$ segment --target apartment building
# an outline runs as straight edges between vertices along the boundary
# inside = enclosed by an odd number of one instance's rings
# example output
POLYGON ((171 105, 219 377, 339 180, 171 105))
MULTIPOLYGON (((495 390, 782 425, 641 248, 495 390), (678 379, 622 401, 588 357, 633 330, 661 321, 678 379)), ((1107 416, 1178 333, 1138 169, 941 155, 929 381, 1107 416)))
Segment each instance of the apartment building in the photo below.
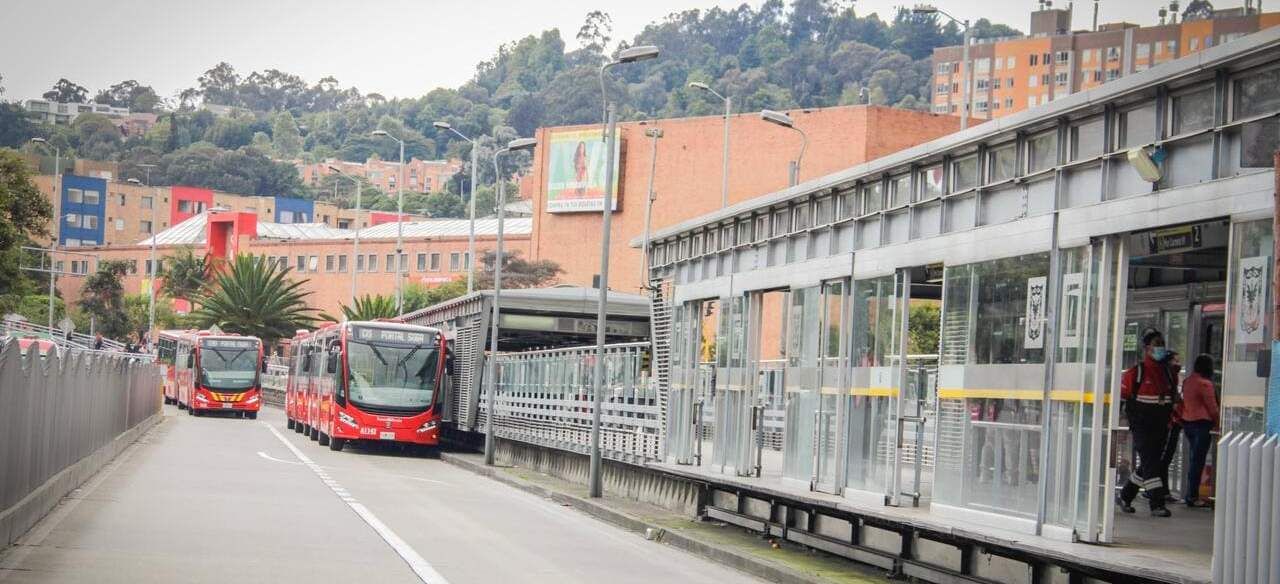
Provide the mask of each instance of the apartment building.
MULTIPOLYGON (((303 183, 309 186, 318 186, 325 177, 333 173, 332 167, 338 168, 342 173, 366 179, 374 186, 385 193, 392 193, 397 191, 396 183, 400 174, 400 163, 392 161, 386 161, 373 156, 364 163, 356 163, 333 159, 311 164, 300 162, 295 163, 303 183)), ((448 181, 452 179, 462 170, 463 164, 458 160, 422 160, 414 158, 405 163, 404 176, 404 189, 409 192, 424 192, 431 193, 443 191, 448 181)), ((350 185, 340 185, 340 189, 350 188, 350 185)))
POLYGON ((97 103, 69 103, 38 99, 28 99, 21 103, 31 121, 48 124, 71 124, 80 114, 93 113, 114 117, 124 117, 130 114, 129 108, 123 108, 97 103))
POLYGON ((1280 24, 1280 13, 1261 13, 1245 8, 1188 12, 1188 20, 1180 20, 1177 12, 1157 25, 1145 27, 1126 22, 1103 24, 1091 31, 1072 31, 1072 9, 1045 9, 1032 12, 1029 36, 1013 38, 985 39, 973 42, 969 48, 970 66, 963 63, 963 46, 939 47, 933 52, 932 112, 959 114, 964 103, 965 84, 970 81, 970 116, 977 120, 998 118, 1121 78, 1266 28, 1280 24))

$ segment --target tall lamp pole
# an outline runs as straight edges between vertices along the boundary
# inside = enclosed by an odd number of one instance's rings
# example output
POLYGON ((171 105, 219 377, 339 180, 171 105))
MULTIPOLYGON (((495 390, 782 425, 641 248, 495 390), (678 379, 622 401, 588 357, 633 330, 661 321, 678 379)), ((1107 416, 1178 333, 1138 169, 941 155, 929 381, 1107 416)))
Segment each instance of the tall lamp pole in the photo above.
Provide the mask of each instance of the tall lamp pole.
POLYGON ((397 137, 383 130, 374 130, 371 135, 381 137, 387 137, 399 143, 399 167, 397 181, 397 229, 395 267, 395 280, 396 310, 398 315, 403 314, 402 269, 408 261, 403 256, 403 225, 404 221, 403 202, 404 167, 405 163, 404 156, 405 142, 397 137))
POLYGON ((351 301, 354 306, 357 296, 357 290, 358 270, 356 269, 361 260, 359 252, 361 200, 362 186, 358 178, 348 174, 333 165, 328 165, 329 170, 344 178, 351 180, 355 191, 355 226, 353 240, 353 248, 354 262, 351 267, 351 301))
MULTIPOLYGON (((159 269, 156 256, 158 235, 156 218, 157 204, 159 197, 150 182, 150 175, 151 169, 157 166, 154 164, 138 164, 137 167, 144 169, 145 177, 145 186, 151 190, 152 194, 151 217, 151 241, 149 254, 151 270, 148 288, 148 340, 153 346, 156 340, 154 331, 155 330, 156 279, 159 275, 159 269)), ((138 184, 137 179, 131 179, 127 182, 138 184)))
POLYGON ((608 288, 608 278, 614 174, 614 154, 616 147, 616 113, 614 105, 608 99, 605 81, 605 72, 615 65, 626 64, 656 58, 660 52, 658 46, 642 45, 620 51, 616 59, 601 66, 599 74, 605 120, 605 165, 601 253, 596 338, 596 352, 594 368, 589 496, 595 498, 602 497, 602 465, 600 445, 601 420, 604 386, 608 288))
MULTIPOLYGON (((54 254, 58 248, 62 217, 61 213, 62 209, 58 207, 59 214, 52 234, 50 262, 48 301, 48 332, 52 334, 54 319, 54 300, 56 292, 56 270, 54 270, 54 254)), ((60 148, 49 143, 46 139, 37 137, 30 140, 33 144, 41 144, 55 150, 54 197, 56 201, 61 201, 61 189, 62 181, 60 163, 60 148)))
POLYGON ((451 132, 470 144, 471 148, 471 180, 469 210, 468 261, 467 280, 467 293, 470 294, 474 289, 474 279, 476 260, 475 237, 476 195, 478 160, 478 146, 477 142, 458 131, 448 123, 439 121, 432 124, 435 128, 451 132))
POLYGON ((523 138, 510 141, 507 146, 496 151, 494 155, 494 166, 497 185, 497 230, 494 275, 493 298, 491 312, 490 342, 489 357, 485 376, 487 392, 486 399, 487 413, 485 423, 485 440, 484 459, 486 465, 494 465, 495 452, 494 419, 496 415, 495 397, 497 389, 497 367, 501 282, 501 271, 503 260, 505 201, 504 181, 499 166, 499 158, 506 152, 532 149, 537 144, 534 138, 523 138))
POLYGON ((730 120, 732 112, 732 105, 731 98, 722 95, 705 83, 699 82, 690 82, 689 87, 698 89, 707 92, 723 101, 724 106, 722 162, 722 209, 728 205, 729 148, 730 120))
POLYGON ((921 15, 941 14, 963 28, 962 60, 964 73, 962 98, 963 102, 961 110, 961 130, 967 129, 970 115, 971 99, 971 88, 973 81, 973 73, 969 59, 972 30, 968 19, 960 20, 930 4, 919 4, 912 8, 912 14, 921 15))
POLYGON ((789 186, 795 186, 799 181, 802 159, 807 147, 807 134, 795 125, 793 119, 787 114, 780 112, 766 109, 761 111, 760 115, 762 120, 769 123, 793 130, 799 133, 802 139, 801 147, 797 158, 791 163, 789 171, 789 186))
POLYGON ((656 171, 656 160, 658 141, 665 134, 661 128, 654 127, 646 130, 645 135, 651 139, 651 165, 648 184, 648 192, 645 215, 642 251, 643 255, 641 277, 642 289, 647 289, 649 281, 650 255, 650 236, 652 207, 656 199, 654 188, 654 183, 656 171))

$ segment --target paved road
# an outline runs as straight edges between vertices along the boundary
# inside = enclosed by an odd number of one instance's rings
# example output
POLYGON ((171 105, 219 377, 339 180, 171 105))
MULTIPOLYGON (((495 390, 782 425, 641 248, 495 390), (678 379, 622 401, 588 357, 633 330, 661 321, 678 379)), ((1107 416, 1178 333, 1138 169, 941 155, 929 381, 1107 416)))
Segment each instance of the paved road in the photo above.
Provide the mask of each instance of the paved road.
POLYGON ((743 574, 603 524, 575 511, 433 459, 351 448, 338 454, 285 429, 281 412, 265 409, 259 421, 186 416, 166 406, 167 417, 137 444, 64 502, 16 546, 0 555, 0 582, 18 584, 56 582, 142 583, 147 582, 445 582, 609 582, 701 582, 714 583, 752 581, 743 574))

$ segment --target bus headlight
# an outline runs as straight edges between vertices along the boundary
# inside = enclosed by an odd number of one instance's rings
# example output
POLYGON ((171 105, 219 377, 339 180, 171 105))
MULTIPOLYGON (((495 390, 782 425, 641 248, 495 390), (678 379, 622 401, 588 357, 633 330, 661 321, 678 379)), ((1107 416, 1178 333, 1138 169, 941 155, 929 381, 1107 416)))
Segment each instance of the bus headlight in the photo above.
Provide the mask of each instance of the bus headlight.
POLYGON ((349 426, 353 427, 357 427, 358 425, 352 416, 351 416, 345 412, 339 412, 339 421, 349 426))
POLYGON ((438 420, 428 420, 421 428, 416 431, 419 433, 423 433, 431 431, 438 427, 438 420))
POLYGON ((247 404, 251 404, 255 403, 259 401, 259 397, 258 395, 254 395, 245 400, 246 405, 247 404))

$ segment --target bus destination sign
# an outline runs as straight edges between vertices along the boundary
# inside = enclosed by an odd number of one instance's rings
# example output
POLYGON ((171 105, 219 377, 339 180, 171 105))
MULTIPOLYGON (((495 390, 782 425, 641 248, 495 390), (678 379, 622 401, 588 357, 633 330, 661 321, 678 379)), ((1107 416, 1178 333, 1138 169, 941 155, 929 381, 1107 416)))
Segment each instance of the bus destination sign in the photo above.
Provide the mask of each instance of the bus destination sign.
POLYGON ((425 333, 386 328, 358 327, 353 327, 352 334, 354 340, 365 342, 384 342, 414 345, 426 345, 431 343, 431 336, 425 333))
POLYGON ((252 338, 245 338, 243 339, 202 339, 201 344, 204 348, 218 349, 256 349, 259 344, 259 340, 252 338))

